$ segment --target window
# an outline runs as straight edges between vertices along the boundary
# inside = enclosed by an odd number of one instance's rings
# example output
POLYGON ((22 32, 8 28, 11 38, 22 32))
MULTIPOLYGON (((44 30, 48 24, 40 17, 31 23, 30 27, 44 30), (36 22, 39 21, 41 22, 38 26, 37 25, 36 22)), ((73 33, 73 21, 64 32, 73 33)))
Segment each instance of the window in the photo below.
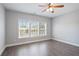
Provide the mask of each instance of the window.
POLYGON ((38 22, 29 22, 28 20, 28 22, 24 20, 19 20, 19 24, 18 22, 19 26, 19 38, 24 38, 31 37, 44 36, 47 34, 47 29, 46 31, 47 27, 47 24, 46 23, 38 22))
POLYGON ((38 23, 36 21, 35 23, 31 23, 31 37, 38 36, 38 31, 39 33, 38 28, 38 23))
POLYGON ((46 35, 46 23, 39 23, 39 35, 42 36, 46 35))
POLYGON ((29 37, 29 23, 28 23, 23 20, 21 21, 20 19, 19 26, 19 38, 24 37, 29 37))

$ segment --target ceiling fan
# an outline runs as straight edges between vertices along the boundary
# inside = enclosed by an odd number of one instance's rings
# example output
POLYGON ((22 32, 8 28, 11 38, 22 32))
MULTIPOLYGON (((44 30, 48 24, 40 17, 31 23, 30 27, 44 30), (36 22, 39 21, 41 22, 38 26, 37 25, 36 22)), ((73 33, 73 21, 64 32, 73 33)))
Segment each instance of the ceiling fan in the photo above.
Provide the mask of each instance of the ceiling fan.
POLYGON ((64 6, 65 5, 56 4, 52 3, 54 4, 50 3, 49 3, 45 5, 39 5, 39 7, 42 7, 46 9, 42 10, 42 12, 48 11, 52 13, 54 13, 54 8, 63 8, 64 6))

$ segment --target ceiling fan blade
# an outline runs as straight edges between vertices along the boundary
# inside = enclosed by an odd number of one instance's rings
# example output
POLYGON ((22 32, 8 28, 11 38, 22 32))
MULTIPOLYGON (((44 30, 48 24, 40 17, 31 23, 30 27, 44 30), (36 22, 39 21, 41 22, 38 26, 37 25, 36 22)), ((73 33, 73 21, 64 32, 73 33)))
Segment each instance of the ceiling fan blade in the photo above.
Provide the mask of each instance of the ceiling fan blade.
POLYGON ((49 7, 51 8, 63 8, 65 6, 63 5, 55 5, 53 6, 53 5, 49 7))
POLYGON ((63 5, 57 5, 53 7, 57 8, 61 8, 65 6, 63 5))
POLYGON ((44 12, 48 9, 44 9, 44 10, 41 11, 44 12))

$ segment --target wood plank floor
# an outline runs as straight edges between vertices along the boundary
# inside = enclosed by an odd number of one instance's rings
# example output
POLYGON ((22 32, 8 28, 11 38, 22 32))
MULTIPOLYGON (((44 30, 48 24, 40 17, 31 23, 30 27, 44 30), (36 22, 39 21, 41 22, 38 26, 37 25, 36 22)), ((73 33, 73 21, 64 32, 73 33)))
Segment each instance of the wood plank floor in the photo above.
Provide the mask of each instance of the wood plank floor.
POLYGON ((3 56, 79 56, 79 47, 74 46, 70 45, 60 42, 53 40, 46 40, 48 41, 44 41, 35 43, 20 45, 6 48, 2 55, 3 56))

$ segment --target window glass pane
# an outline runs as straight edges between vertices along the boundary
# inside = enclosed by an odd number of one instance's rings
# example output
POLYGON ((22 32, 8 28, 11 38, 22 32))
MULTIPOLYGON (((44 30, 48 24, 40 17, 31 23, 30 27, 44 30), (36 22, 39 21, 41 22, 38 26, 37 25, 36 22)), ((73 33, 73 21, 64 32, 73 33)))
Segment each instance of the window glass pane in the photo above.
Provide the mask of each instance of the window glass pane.
POLYGON ((39 23, 39 35, 41 36, 46 35, 46 23, 39 23))
POLYGON ((35 23, 31 23, 31 37, 36 36, 38 36, 38 23, 36 21, 35 23))
POLYGON ((28 29, 19 29, 20 35, 20 37, 28 37, 28 29))
POLYGON ((19 35, 20 39, 22 37, 29 37, 29 23, 25 22, 27 21, 21 20, 19 22, 19 35))

